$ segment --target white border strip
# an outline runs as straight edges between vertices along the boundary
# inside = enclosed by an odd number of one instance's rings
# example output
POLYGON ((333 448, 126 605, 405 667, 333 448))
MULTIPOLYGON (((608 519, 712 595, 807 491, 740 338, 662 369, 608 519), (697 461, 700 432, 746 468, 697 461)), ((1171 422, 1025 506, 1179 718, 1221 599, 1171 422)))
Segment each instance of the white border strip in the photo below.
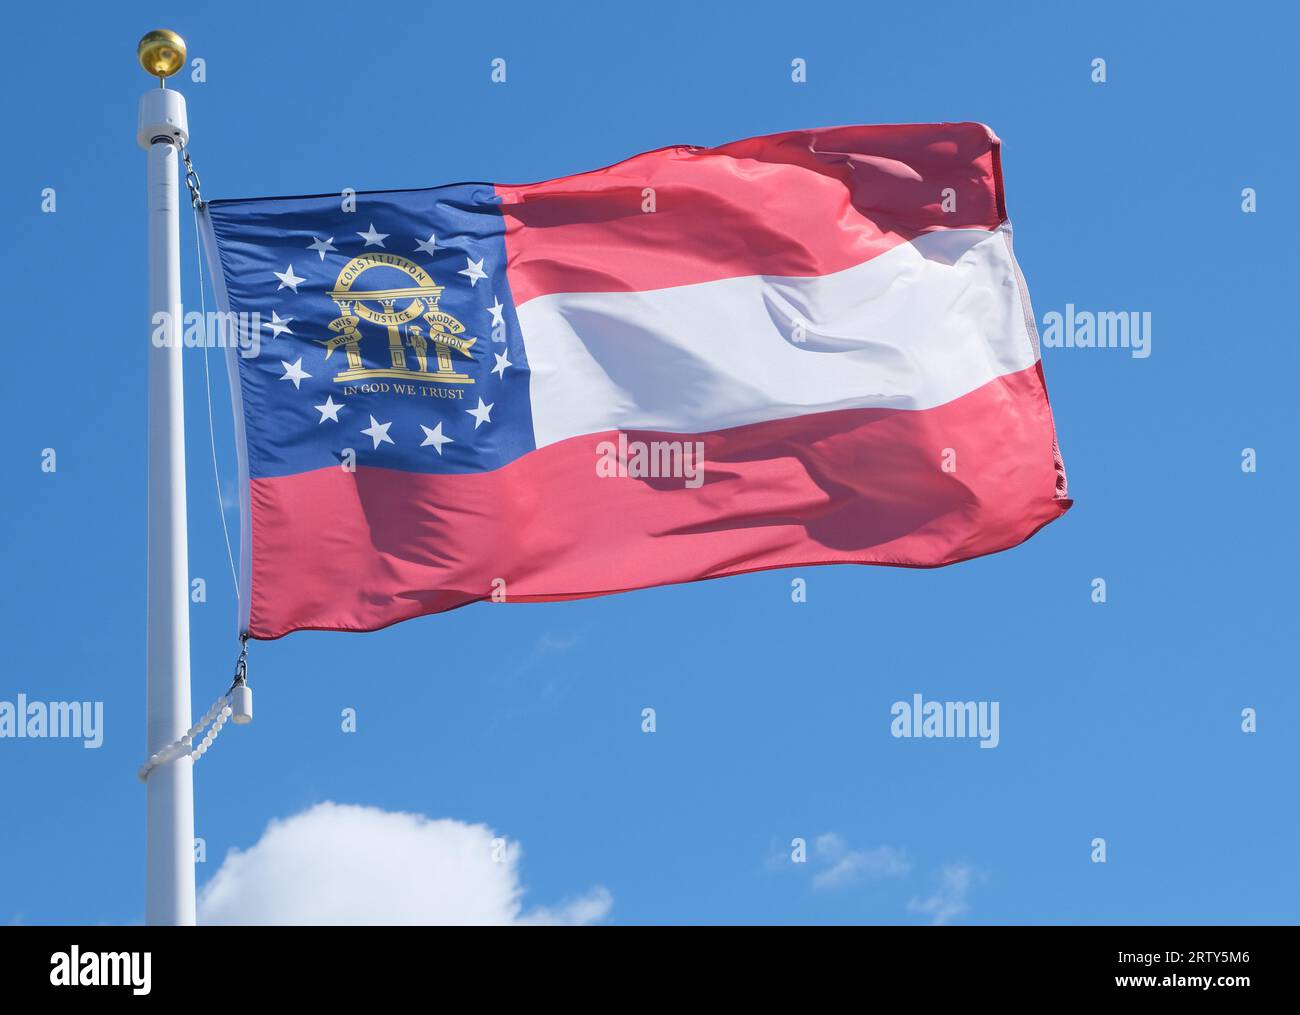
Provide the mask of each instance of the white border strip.
MULTIPOLYGON (((238 365, 239 349, 248 345, 242 332, 237 343, 228 345, 225 349, 237 454, 239 493, 240 535, 238 606, 239 635, 248 633, 251 602, 251 529, 250 488, 245 423, 238 365)), ((209 266, 209 273, 219 311, 225 314, 232 313, 226 286, 225 276, 207 208, 205 204, 199 211, 200 230, 209 266)))

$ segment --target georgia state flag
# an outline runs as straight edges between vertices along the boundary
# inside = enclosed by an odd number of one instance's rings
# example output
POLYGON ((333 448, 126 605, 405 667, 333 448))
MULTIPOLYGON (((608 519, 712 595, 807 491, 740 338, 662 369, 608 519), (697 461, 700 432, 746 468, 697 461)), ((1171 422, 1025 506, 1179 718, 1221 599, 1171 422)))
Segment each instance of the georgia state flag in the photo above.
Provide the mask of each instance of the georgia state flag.
POLYGON ((272 639, 295 629, 368 630, 479 600, 537 601, 583 597, 785 566, 836 563, 938 566, 1015 546, 1070 507, 1029 302, 1011 247, 997 138, 980 123, 834 127, 766 136, 712 148, 666 147, 593 172, 529 185, 458 184, 421 190, 209 202, 201 219, 221 310, 261 316, 257 355, 230 354, 243 479, 242 599, 251 636, 272 639))

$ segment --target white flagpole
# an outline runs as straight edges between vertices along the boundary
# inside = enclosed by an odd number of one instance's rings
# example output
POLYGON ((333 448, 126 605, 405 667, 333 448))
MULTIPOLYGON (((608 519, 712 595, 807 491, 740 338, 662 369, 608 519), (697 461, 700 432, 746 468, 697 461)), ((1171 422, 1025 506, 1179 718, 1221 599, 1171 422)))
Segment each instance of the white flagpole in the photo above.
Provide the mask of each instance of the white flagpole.
MULTIPOLYGON (((144 36, 137 51, 144 69, 159 78, 159 86, 141 97, 137 139, 147 152, 150 336, 148 358, 147 754, 152 756, 183 736, 191 724, 188 605, 188 571, 182 369, 178 151, 188 140, 185 101, 177 91, 165 89, 165 79, 185 64, 185 45, 177 34, 159 30, 144 36)), ((192 763, 187 753, 150 771, 147 781, 145 921, 149 924, 192 925, 196 922, 192 763)))

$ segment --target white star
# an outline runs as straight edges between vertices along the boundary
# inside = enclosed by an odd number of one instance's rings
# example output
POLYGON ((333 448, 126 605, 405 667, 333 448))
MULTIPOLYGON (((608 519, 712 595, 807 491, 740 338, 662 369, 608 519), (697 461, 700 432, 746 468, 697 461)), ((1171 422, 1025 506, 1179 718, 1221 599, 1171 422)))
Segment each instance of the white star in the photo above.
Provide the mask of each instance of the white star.
POLYGON ((296 389, 300 389, 301 380, 308 378, 312 376, 304 371, 301 367, 302 358, 300 356, 298 360, 291 364, 286 361, 281 361, 285 371, 282 380, 292 380, 296 389))
POLYGON ((285 272, 273 272, 280 281, 277 291, 286 287, 290 288, 296 295, 298 291, 297 288, 298 284, 302 283, 305 279, 294 274, 293 267, 291 263, 285 272))
POLYGON ((492 326, 500 325, 504 326, 503 313, 503 307, 498 298, 494 297, 494 304, 486 309, 492 316, 492 326))
POLYGON ((288 325, 293 319, 292 317, 282 318, 274 310, 272 321, 263 323, 262 327, 272 329, 272 339, 277 338, 280 334, 285 333, 293 334, 288 325))
POLYGON ((491 422, 490 416, 490 412, 494 406, 494 402, 485 406, 480 396, 476 409, 464 410, 476 419, 475 428, 476 431, 483 422, 491 422))
POLYGON ((503 380, 505 369, 513 365, 508 359, 506 354, 494 354, 496 359, 496 363, 491 372, 499 375, 503 380))
POLYGON ((455 442, 449 437, 445 436, 442 432, 442 422, 440 421, 432 430, 422 424, 420 425, 426 436, 420 447, 432 445, 440 456, 442 453, 443 444, 455 442))
POLYGON ((374 227, 372 221, 367 232, 358 232, 357 235, 365 240, 365 246, 375 245, 380 247, 384 246, 383 240, 392 234, 382 234, 377 232, 374 227))
POLYGON ((325 240, 321 240, 313 236, 313 243, 308 246, 308 249, 318 252, 322 262, 327 252, 333 252, 337 250, 333 243, 334 236, 325 240))
POLYGON ((435 249, 436 238, 435 234, 431 233, 427 241, 421 241, 417 239, 417 250, 432 255, 435 249))
POLYGON ((477 280, 488 277, 483 268, 484 259, 480 258, 477 262, 467 257, 467 268, 457 272, 470 278, 472 288, 476 285, 477 280))
POLYGON ((395 444, 395 442, 388 434, 388 429, 392 424, 391 422, 380 424, 372 414, 370 420, 371 426, 360 431, 361 433, 371 437, 374 443, 373 449, 377 449, 381 443, 385 442, 395 444))
POLYGON ((317 422, 322 423, 327 419, 339 423, 338 414, 341 408, 346 407, 341 403, 334 403, 332 399, 332 395, 327 395, 327 402, 313 407, 321 413, 321 419, 317 422))

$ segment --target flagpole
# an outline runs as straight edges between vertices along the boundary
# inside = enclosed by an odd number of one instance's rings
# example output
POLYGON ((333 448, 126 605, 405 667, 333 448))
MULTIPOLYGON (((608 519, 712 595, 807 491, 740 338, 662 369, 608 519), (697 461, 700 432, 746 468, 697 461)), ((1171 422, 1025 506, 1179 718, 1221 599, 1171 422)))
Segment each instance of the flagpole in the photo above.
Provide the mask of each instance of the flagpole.
MULTIPOLYGON (((147 753, 151 757, 183 736, 191 724, 189 655, 188 584, 180 282, 178 149, 189 141, 184 96, 165 87, 165 79, 185 65, 185 44, 176 34, 159 29, 143 37, 137 50, 142 67, 159 78, 159 86, 141 96, 137 140, 147 152, 147 172, 150 336, 148 360, 147 702, 146 707, 147 753)), ((146 876, 145 917, 147 924, 192 925, 196 921, 192 760, 185 754, 150 771, 146 786, 146 876)))

